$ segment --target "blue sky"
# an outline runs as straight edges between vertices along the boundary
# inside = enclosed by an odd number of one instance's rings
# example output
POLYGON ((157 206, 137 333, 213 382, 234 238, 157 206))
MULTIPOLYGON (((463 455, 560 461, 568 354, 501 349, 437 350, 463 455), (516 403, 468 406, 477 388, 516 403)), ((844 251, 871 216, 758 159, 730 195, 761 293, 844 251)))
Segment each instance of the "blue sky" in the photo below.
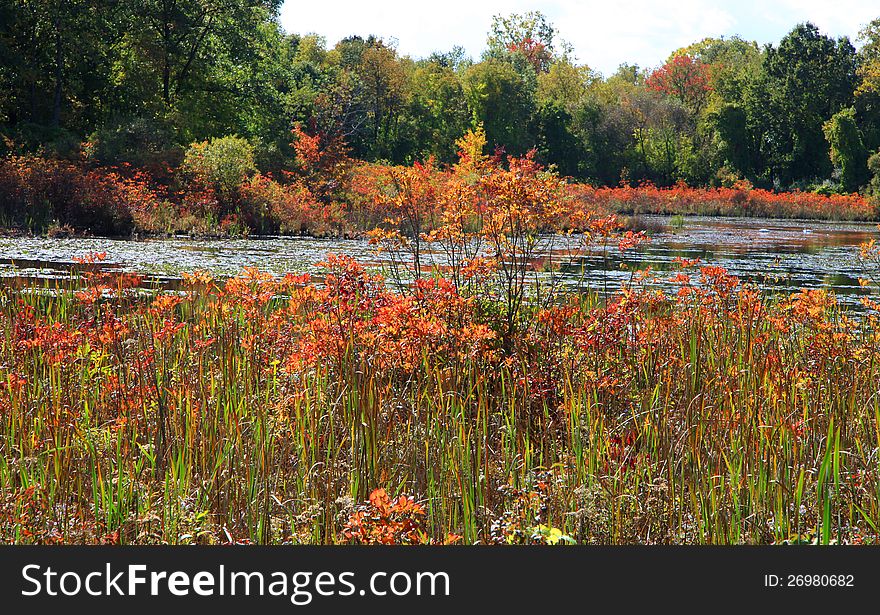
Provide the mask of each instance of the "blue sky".
POLYGON ((395 39, 400 53, 422 58, 435 50, 444 51, 457 44, 463 46, 476 60, 482 51, 493 14, 540 10, 555 24, 562 38, 572 43, 578 60, 607 75, 623 62, 633 62, 650 68, 661 64, 672 50, 708 36, 735 35, 761 43, 776 42, 797 23, 810 20, 827 33, 835 36, 846 35, 855 41, 858 30, 870 20, 880 16, 880 4, 874 0, 760 0, 721 1, 716 0, 516 0, 285 0, 281 13, 281 23, 288 32, 321 34, 331 46, 349 34, 375 34, 387 39, 395 39))

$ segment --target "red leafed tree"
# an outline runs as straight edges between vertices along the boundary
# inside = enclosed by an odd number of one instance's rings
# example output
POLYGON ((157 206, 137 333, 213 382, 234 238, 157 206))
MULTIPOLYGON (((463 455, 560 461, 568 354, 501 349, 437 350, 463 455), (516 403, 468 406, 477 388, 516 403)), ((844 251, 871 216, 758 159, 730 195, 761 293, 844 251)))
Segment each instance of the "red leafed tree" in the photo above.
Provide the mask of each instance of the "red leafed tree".
POLYGON ((677 98, 696 116, 705 105, 712 90, 710 67, 688 55, 677 55, 650 75, 646 82, 648 88, 677 98))
POLYGON ((545 44, 530 37, 526 37, 520 41, 511 43, 507 46, 509 51, 522 53, 532 66, 537 73, 547 71, 552 61, 552 52, 545 44))

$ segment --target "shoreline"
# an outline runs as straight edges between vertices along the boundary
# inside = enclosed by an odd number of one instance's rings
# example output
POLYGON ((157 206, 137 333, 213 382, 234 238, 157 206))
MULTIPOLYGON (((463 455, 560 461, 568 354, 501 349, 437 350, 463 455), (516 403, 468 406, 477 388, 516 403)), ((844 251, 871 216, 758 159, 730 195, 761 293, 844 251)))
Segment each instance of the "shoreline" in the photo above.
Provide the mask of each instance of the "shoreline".
MULTIPOLYGON (((183 240, 212 241, 280 239, 310 239, 340 241, 365 240, 372 229, 335 233, 311 233, 307 232, 291 233, 253 233, 224 235, 217 233, 202 234, 196 233, 175 233, 171 234, 138 232, 127 235, 94 234, 87 231, 53 234, 49 232, 37 233, 30 230, 12 227, 0 228, 0 239, 18 238, 61 239, 101 239, 131 241, 154 240, 183 240)), ((633 208, 621 208, 607 213, 624 218, 640 218, 650 216, 666 219, 681 217, 685 220, 694 219, 749 220, 764 220, 782 222, 798 222, 832 224, 846 224, 872 226, 880 226, 880 216, 872 218, 850 218, 750 215, 744 212, 718 213, 691 212, 685 213, 657 210, 641 210, 633 208)), ((541 235, 561 234, 549 232, 541 235)))

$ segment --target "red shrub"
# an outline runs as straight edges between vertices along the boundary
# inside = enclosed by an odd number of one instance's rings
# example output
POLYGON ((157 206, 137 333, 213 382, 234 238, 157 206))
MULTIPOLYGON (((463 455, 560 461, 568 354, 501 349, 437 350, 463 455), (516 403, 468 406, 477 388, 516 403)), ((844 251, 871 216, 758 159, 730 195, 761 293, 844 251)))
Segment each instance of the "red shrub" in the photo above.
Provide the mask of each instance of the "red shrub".
POLYGON ((6 226, 45 231, 53 222, 98 234, 117 235, 128 233, 135 228, 137 220, 146 218, 162 202, 150 185, 150 178, 142 172, 123 174, 121 170, 101 168, 91 169, 83 165, 34 157, 12 157, 4 158, 0 164, 0 213, 6 226))
POLYGON ((776 192, 752 188, 748 183, 740 183, 732 187, 704 188, 693 188, 681 183, 669 188, 659 188, 649 183, 644 183, 636 187, 626 185, 618 187, 595 187, 584 184, 569 185, 568 192, 574 202, 592 209, 621 212, 696 215, 718 215, 815 219, 868 220, 877 218, 877 207, 867 199, 857 194, 827 196, 810 192, 776 192))

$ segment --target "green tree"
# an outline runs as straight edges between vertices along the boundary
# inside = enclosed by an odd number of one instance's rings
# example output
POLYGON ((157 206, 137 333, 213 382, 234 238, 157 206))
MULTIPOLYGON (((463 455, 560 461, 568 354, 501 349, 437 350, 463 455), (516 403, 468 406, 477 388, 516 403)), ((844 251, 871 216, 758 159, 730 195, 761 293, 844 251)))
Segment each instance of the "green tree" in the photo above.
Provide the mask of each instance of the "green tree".
POLYGON ((748 129, 748 119, 746 113, 740 104, 732 103, 724 103, 710 111, 707 115, 707 124, 711 133, 716 157, 715 172, 721 167, 726 167, 738 172, 743 176, 753 176, 753 164, 752 155, 755 148, 748 129))
POLYGON ((332 95, 336 100, 327 100, 336 119, 334 123, 341 128, 352 146, 354 155, 369 159, 384 159, 400 161, 406 147, 402 147, 400 141, 400 129, 404 111, 409 101, 408 73, 412 61, 398 57, 395 49, 387 45, 379 38, 372 36, 365 39, 353 35, 339 42, 333 51, 329 61, 337 66, 335 89, 332 95))
POLYGON ((723 167, 728 177, 731 171, 740 176, 754 177, 754 170, 763 168, 754 137, 748 128, 748 116, 746 112, 745 94, 751 86, 763 73, 763 52, 756 42, 733 38, 707 38, 674 52, 672 57, 687 54, 707 68, 710 77, 711 89, 705 103, 705 110, 698 116, 694 134, 698 135, 697 150, 693 153, 704 163, 706 178, 714 178, 723 167))
POLYGON ((484 59, 503 59, 513 53, 525 58, 536 73, 544 72, 549 69, 556 53, 555 44, 559 34, 556 29, 540 11, 530 11, 523 14, 498 15, 494 16, 487 42, 487 49, 484 55, 484 59))
POLYGON ((861 82, 859 86, 859 91, 875 91, 880 90, 880 16, 867 24, 860 30, 858 38, 862 44, 859 50, 859 67, 858 71, 861 82))
POLYGON ((880 152, 876 152, 870 156, 867 163, 871 178, 868 187, 868 192, 875 196, 880 196, 880 152))
POLYGON ((279 82, 285 79, 281 67, 290 64, 276 16, 281 0, 126 0, 130 11, 130 25, 116 46, 118 55, 114 77, 120 94, 116 102, 119 109, 132 116, 148 115, 169 117, 181 131, 182 142, 233 132, 256 136, 265 125, 263 117, 280 111, 279 82))
POLYGON ((3 0, 0 5, 0 74, 3 78, 4 92, 0 97, 0 116, 10 125, 35 124, 67 129, 82 133, 92 127, 103 112, 111 90, 110 69, 112 61, 112 43, 123 27, 121 16, 123 7, 111 0, 3 0))
POLYGON ((140 27, 134 28, 125 42, 139 58, 141 64, 158 83, 161 99, 168 107, 189 91, 207 85, 204 81, 210 65, 218 59, 218 54, 237 56, 254 40, 254 34, 268 17, 276 16, 281 0, 231 0, 223 2, 212 0, 141 0, 132 3, 133 15, 140 27))
POLYGON ((567 59, 563 58, 554 62, 546 73, 540 74, 537 79, 536 101, 540 105, 551 103, 561 106, 570 114, 574 114, 578 108, 582 105, 593 87, 600 81, 600 77, 588 65, 576 66, 567 59))
POLYGON ((454 162, 457 150, 455 143, 467 130, 470 125, 470 115, 462 84, 451 65, 445 64, 435 61, 423 62, 413 70, 410 79, 410 101, 405 120, 407 124, 405 132, 410 138, 409 155, 410 161, 427 159, 431 154, 444 162, 454 162))
POLYGON ((707 38, 674 52, 668 61, 677 56, 688 55, 708 68, 711 75, 711 95, 720 103, 737 103, 741 101, 742 91, 762 71, 763 53, 760 47, 753 41, 747 41, 735 36, 730 38, 707 38))
POLYGON ((585 147, 586 143, 572 132, 573 120, 567 110, 560 103, 548 102, 539 107, 534 116, 532 130, 536 140, 535 146, 540 160, 547 165, 554 165, 559 173, 564 176, 581 177, 590 174, 591 170, 589 155, 585 147))
POLYGON ((764 74, 752 84, 750 96, 746 99, 751 131, 760 136, 760 144, 768 178, 784 186, 830 175, 832 170, 822 128, 825 121, 842 109, 851 105, 856 81, 856 51, 846 37, 835 40, 820 33, 813 24, 800 24, 783 38, 778 47, 768 46, 763 64, 764 74))
POLYGON ((212 191, 220 206, 219 215, 236 213, 240 203, 240 189, 246 179, 256 172, 254 160, 254 148, 247 140, 236 136, 228 136, 192 143, 187 149, 180 169, 186 180, 195 187, 212 191))
POLYGON ((533 121, 533 132, 536 138, 539 157, 544 163, 556 165, 562 174, 577 177, 593 177, 597 174, 595 148, 597 112, 593 91, 602 78, 587 66, 575 66, 566 58, 560 58, 553 62, 548 71, 538 75, 536 97, 537 113, 533 121))
POLYGON ((645 85, 645 72, 638 65, 622 64, 617 71, 603 82, 595 84, 591 91, 590 103, 583 108, 578 120, 584 132, 589 133, 593 151, 597 152, 594 159, 596 177, 604 183, 614 184, 623 179, 628 180, 648 177, 649 171, 643 150, 637 140, 646 126, 644 115, 639 112, 638 98, 648 94, 645 85))
POLYGON ((528 129, 535 108, 534 89, 511 64, 497 60, 487 60, 474 65, 466 70, 463 76, 464 89, 475 124, 483 123, 490 147, 504 147, 510 154, 521 155, 535 144, 528 129))
POLYGON ((395 143, 401 113, 407 101, 407 79, 406 72, 394 49, 387 46, 378 40, 364 50, 358 70, 367 104, 367 119, 372 148, 371 154, 376 157, 394 157, 395 143))
POLYGON ((868 169, 867 165, 868 153, 863 143, 859 129, 856 123, 855 108, 849 107, 838 112, 829 120, 823 126, 825 136, 830 146, 830 156, 833 163, 840 171, 840 180, 842 188, 849 192, 855 192, 868 181, 868 169))
POLYGON ((859 40, 862 44, 858 54, 859 67, 858 72, 859 84, 855 93, 855 105, 857 121, 862 131, 865 143, 869 150, 880 148, 880 17, 865 26, 859 33, 859 40))

